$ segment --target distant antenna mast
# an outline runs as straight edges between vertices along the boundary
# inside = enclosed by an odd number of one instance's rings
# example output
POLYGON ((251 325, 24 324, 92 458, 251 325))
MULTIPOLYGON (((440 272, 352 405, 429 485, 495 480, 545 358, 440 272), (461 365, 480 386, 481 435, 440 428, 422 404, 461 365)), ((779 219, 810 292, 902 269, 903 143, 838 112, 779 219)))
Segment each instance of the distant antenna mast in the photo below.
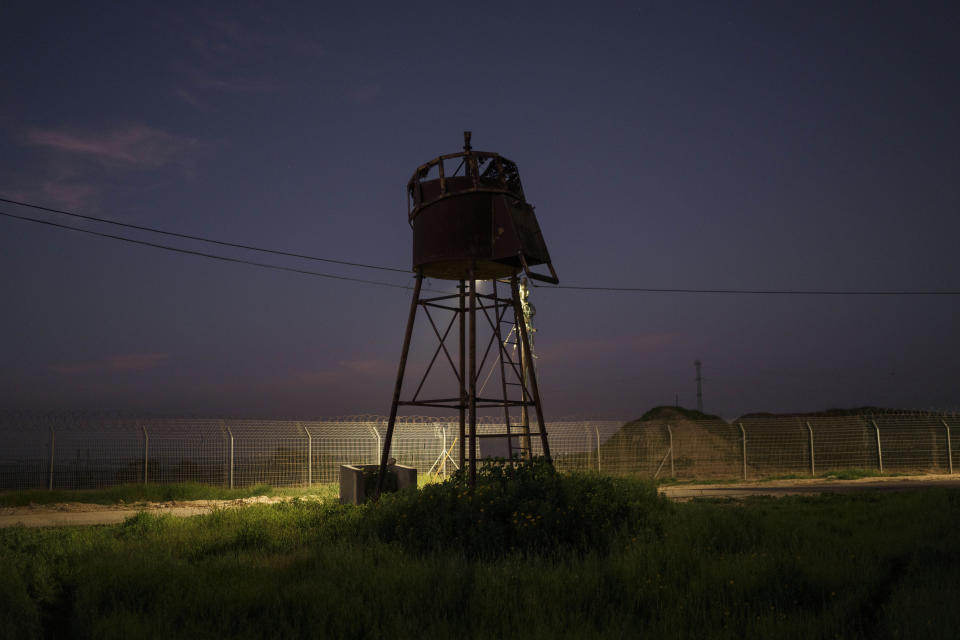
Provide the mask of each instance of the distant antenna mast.
POLYGON ((696 369, 697 397, 697 411, 701 413, 703 412, 702 392, 701 361, 699 359, 694 362, 696 369))

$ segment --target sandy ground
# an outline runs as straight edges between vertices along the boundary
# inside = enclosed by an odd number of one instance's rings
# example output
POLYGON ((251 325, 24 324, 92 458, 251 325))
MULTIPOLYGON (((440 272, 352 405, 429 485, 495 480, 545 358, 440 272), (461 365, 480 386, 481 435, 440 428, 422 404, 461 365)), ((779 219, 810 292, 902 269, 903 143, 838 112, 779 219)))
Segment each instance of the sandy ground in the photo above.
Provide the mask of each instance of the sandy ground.
MULTIPOLYGON (((67 503, 18 507, 0 507, 0 528, 21 524, 30 527, 105 525, 121 523, 141 511, 184 517, 206 514, 216 509, 239 508, 253 504, 271 504, 288 500, 292 498, 259 496, 233 500, 209 500, 103 505, 83 503, 67 503)), ((855 480, 799 479, 729 484, 689 484, 660 487, 660 493, 673 500, 684 501, 699 498, 744 498, 750 496, 764 495, 776 497, 790 495, 824 493, 847 493, 861 491, 888 491, 913 490, 934 487, 960 488, 960 475, 925 475, 869 478, 855 480)), ((300 499, 320 499, 320 496, 301 496, 300 499)))
MULTIPOLYGON (((258 496, 248 498, 229 500, 176 501, 157 503, 147 502, 132 504, 122 504, 105 505, 73 502, 67 503, 37 505, 33 504, 21 507, 0 507, 0 528, 21 524, 30 527, 73 526, 118 524, 142 511, 158 515, 165 514, 181 517, 186 517, 211 513, 214 509, 239 508, 254 504, 270 504, 291 500, 291 497, 277 497, 258 496)), ((320 499, 320 496, 300 496, 300 500, 320 499)))
POLYGON ((820 478, 781 480, 764 482, 747 482, 727 484, 690 484, 666 486, 660 488, 660 493, 672 499, 681 501, 699 498, 740 498, 763 495, 777 497, 792 495, 827 493, 848 493, 864 491, 895 491, 912 490, 937 487, 960 488, 960 475, 919 475, 917 476, 895 476, 864 478, 853 480, 835 480, 820 478))

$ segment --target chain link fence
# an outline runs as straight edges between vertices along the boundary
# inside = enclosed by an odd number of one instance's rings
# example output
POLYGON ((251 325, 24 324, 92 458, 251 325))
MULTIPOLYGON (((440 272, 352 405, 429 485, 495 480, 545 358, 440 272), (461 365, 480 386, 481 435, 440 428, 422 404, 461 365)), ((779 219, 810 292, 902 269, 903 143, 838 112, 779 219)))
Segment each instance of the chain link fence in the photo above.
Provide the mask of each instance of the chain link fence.
POLYGON ((851 469, 904 473, 952 473, 959 459, 951 438, 960 423, 958 416, 935 414, 865 414, 832 417, 776 416, 749 416, 730 424, 720 419, 702 420, 679 419, 630 422, 599 447, 604 472, 618 474, 638 474, 685 479, 706 479, 729 478, 754 479, 786 475, 815 475, 851 469))
MULTIPOLYGON (((234 487, 255 485, 298 486, 337 482, 340 464, 378 464, 387 418, 367 415, 316 421, 185 419, 64 414, 52 415, 0 413, 0 489, 86 489, 140 482, 162 483, 193 482, 234 487)), ((885 414, 832 417, 751 416, 738 421, 673 419, 626 422, 614 420, 560 420, 547 423, 551 449, 557 469, 689 479, 728 478, 755 479, 778 475, 813 475, 846 469, 872 469, 885 472, 951 473, 959 461, 950 435, 956 435, 960 420, 956 415, 885 414)), ((456 418, 406 417, 398 420, 390 453, 402 464, 416 467, 421 474, 450 475, 459 461, 459 425, 456 418)), ((506 457, 506 437, 479 439, 480 457, 506 457)), ((503 433, 503 424, 489 419, 478 425, 478 433, 503 433)), ((531 439, 534 455, 542 453, 538 437, 531 439)))

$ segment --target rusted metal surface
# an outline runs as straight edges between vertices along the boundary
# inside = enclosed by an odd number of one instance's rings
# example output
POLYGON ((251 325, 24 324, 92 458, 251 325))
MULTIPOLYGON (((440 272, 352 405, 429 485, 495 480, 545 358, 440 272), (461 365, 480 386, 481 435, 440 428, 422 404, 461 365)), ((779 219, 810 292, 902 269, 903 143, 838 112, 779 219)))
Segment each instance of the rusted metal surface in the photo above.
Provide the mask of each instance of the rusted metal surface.
POLYGON ((535 370, 532 366, 531 347, 520 298, 517 274, 506 281, 494 281, 490 292, 478 291, 479 281, 468 271, 468 278, 458 283, 457 293, 435 296, 422 296, 420 285, 423 276, 419 274, 404 337, 399 370, 381 453, 382 470, 389 456, 399 406, 457 410, 459 419, 459 468, 464 469, 471 484, 475 481, 478 466, 483 459, 497 455, 519 462, 532 456, 531 437, 538 437, 542 455, 552 462, 535 370), (417 313, 421 306, 436 344, 417 385, 411 385, 411 391, 402 394, 412 335, 417 313), (438 366, 442 369, 449 367, 450 393, 420 397, 427 380, 438 366), (478 432, 478 424, 489 416, 481 417, 477 412, 495 409, 502 412, 503 428, 478 432), (488 379, 499 371, 499 393, 485 394, 479 383, 486 364, 490 367, 488 379), (491 438, 500 441, 507 451, 497 454, 481 451, 480 439, 489 443, 491 438), (514 341, 505 340, 501 325, 513 325, 514 341), (510 413, 511 409, 521 409, 520 421, 510 413), (501 284, 507 285, 509 293, 499 294, 501 284), (456 348, 448 348, 448 340, 457 340, 456 348), (536 431, 531 430, 530 422, 536 419, 536 431), (481 352, 477 347, 484 342, 487 347, 481 352), (448 300, 454 304, 440 304, 448 300))
POLYGON ((539 436, 544 457, 551 460, 540 398, 518 285, 518 274, 523 270, 529 277, 556 283, 557 279, 532 207, 526 202, 515 164, 498 154, 473 151, 466 131, 464 152, 442 156, 418 168, 408 185, 411 207, 408 212, 414 236, 414 266, 417 276, 381 458, 377 496, 382 488, 399 406, 456 409, 459 414, 459 467, 467 472, 470 484, 474 485, 480 454, 479 439, 505 439, 507 458, 517 461, 532 456, 530 436, 539 436), (414 324, 421 306, 437 342, 419 384, 407 399, 402 398, 403 383, 414 324), (442 397, 420 398, 434 365, 444 360, 449 364, 457 388, 442 397), (491 363, 491 373, 499 367, 501 398, 484 396, 482 386, 478 391, 478 377, 494 352, 498 361, 491 363), (421 298, 421 284, 424 277, 459 281, 456 293, 421 298), (504 432, 477 432, 478 410, 498 409, 503 410, 504 432), (507 312, 512 310, 517 359, 506 346, 502 330, 507 312), (478 321, 486 336, 486 348, 478 354, 478 321), (551 275, 531 274, 529 266, 546 264, 551 275), (478 291, 479 282, 493 280, 491 294, 478 291), (447 340, 456 334, 458 340, 457 349, 447 349, 447 340), (519 425, 511 417, 510 408, 521 408, 519 425), (534 434, 530 428, 531 411, 536 415, 538 431, 534 434), (507 284, 510 295, 500 296, 497 284, 507 284), (447 323, 437 318, 449 313, 447 323), (513 431, 514 425, 521 427, 520 434, 513 431))
POLYGON ((378 499, 382 491, 389 457, 391 443, 397 415, 397 410, 405 372, 414 322, 419 301, 423 278, 423 274, 418 271, 416 280, 403 343, 400 362, 386 434, 384 446, 382 452, 376 490, 376 495, 378 499))
POLYGON ((526 201, 516 164, 496 153, 472 150, 466 131, 464 151, 440 156, 417 168, 408 184, 408 218, 413 230, 413 266, 432 278, 456 280, 467 279, 467 273, 473 263, 477 280, 508 278, 522 270, 534 279, 558 283, 542 233, 532 206, 526 201), (531 272, 530 266, 547 265, 550 276, 531 272))
POLYGON ((479 452, 478 451, 476 427, 477 411, 477 389, 476 385, 478 372, 476 358, 476 340, 477 336, 476 327, 477 287, 476 274, 472 265, 468 272, 469 292, 469 333, 468 356, 469 384, 468 408, 469 416, 469 478, 471 487, 475 485, 476 477, 476 465, 479 452))

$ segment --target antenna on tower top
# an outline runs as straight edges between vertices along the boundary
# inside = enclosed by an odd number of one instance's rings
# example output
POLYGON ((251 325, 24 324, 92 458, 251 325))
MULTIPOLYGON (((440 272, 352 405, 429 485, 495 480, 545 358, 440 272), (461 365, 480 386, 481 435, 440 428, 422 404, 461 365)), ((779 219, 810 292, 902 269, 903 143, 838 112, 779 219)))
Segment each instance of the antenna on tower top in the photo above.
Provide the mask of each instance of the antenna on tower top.
POLYGON ((471 141, 472 131, 464 131, 464 145, 463 149, 465 152, 469 152, 472 150, 471 141))

